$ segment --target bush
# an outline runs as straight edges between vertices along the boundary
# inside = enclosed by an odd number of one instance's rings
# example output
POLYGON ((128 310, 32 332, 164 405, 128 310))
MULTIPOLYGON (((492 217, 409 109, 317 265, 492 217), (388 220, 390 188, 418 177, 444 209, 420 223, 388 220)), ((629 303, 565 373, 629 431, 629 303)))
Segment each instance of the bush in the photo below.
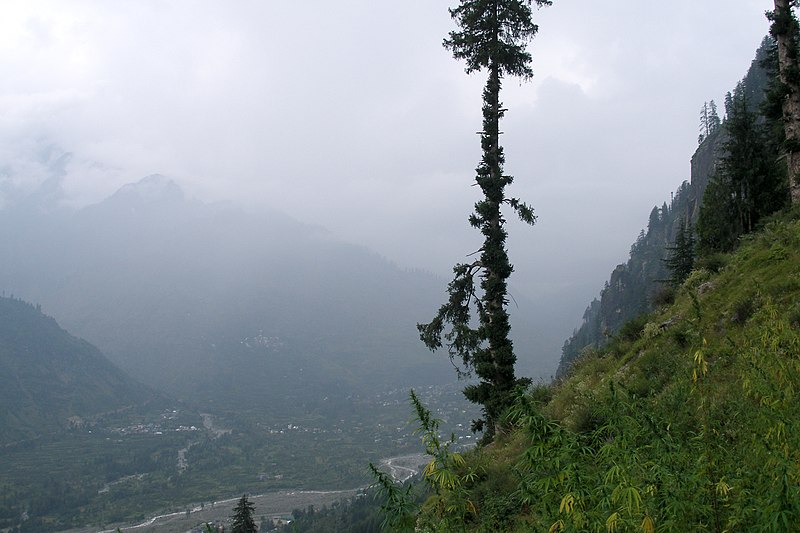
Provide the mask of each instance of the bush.
POLYGON ((637 340, 641 337, 643 330, 649 318, 647 314, 643 314, 628 321, 621 326, 617 335, 618 338, 628 341, 633 342, 637 340))
POLYGON ((553 396, 551 387, 547 384, 541 382, 530 387, 528 391, 528 395, 534 403, 542 405, 549 403, 553 396))
POLYGON ((753 296, 745 296, 735 301, 731 309, 730 321, 737 324, 743 324, 753 315, 757 307, 753 296))
POLYGON ((605 417, 602 411, 593 403, 586 405, 578 405, 573 415, 574 423, 574 429, 579 433, 591 433, 606 423, 605 417))
POLYGON ((667 306, 673 304, 675 300, 676 292, 674 287, 670 285, 666 285, 661 287, 658 291, 656 291, 652 298, 652 307, 657 308, 667 306))
POLYGON ((670 330, 669 336, 675 343, 678 347, 684 349, 688 347, 690 343, 690 335, 685 327, 678 327, 670 330))
POLYGON ((800 328, 800 304, 795 304, 791 309, 788 314, 787 318, 790 324, 794 328, 800 328))
POLYGON ((699 269, 704 269, 717 274, 727 266, 730 257, 728 254, 718 253, 712 253, 700 257, 697 261, 695 266, 699 269))

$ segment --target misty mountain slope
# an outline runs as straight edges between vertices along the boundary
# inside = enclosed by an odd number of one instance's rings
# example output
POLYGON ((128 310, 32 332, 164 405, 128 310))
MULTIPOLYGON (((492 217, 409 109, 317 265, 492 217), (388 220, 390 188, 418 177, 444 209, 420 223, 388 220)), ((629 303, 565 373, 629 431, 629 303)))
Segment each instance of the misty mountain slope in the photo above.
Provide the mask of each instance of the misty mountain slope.
POLYGON ((55 320, 44 315, 32 304, 3 296, 0 300, 0 424, 0 444, 66 429, 71 417, 86 417, 145 402, 152 395, 145 387, 135 382, 111 363, 93 346, 84 340, 74 337, 59 327, 55 320))
MULTIPOLYGON (((661 207, 655 206, 651 212, 646 230, 642 231, 631 247, 629 258, 613 270, 599 297, 590 303, 584 313, 581 324, 564 344, 557 374, 563 377, 573 362, 577 360, 585 348, 602 346, 624 323, 645 312, 652 311, 654 298, 664 286, 663 280, 669 278, 669 272, 664 259, 669 255, 667 247, 673 244, 681 221, 697 222, 705 189, 717 169, 727 137, 724 127, 720 127, 702 140, 691 158, 691 180, 678 186, 669 203, 665 201, 661 207)), ((758 112, 769 84, 769 77, 765 64, 772 41, 767 36, 762 42, 742 80, 743 88, 747 94, 749 105, 754 112, 758 112)))
MULTIPOLYGON (((0 259, 0 288, 39 303, 71 330, 95 343, 116 363, 142 381, 191 400, 236 406, 240 401, 284 404, 304 395, 344 394, 380 390, 389 385, 451 381, 455 378, 445 355, 429 353, 419 342, 415 324, 431 316, 443 299, 446 282, 425 273, 404 271, 365 248, 338 242, 322 229, 306 226, 277 213, 251 214, 227 205, 209 205, 186 199, 175 184, 159 175, 124 187, 103 202, 71 213, 60 211, 44 215, 41 210, 8 210, 0 212, 0 245, 10 252, 0 259)), ((530 338, 536 328, 518 319, 518 339, 530 338)), ((524 353, 526 342, 517 343, 524 353)))

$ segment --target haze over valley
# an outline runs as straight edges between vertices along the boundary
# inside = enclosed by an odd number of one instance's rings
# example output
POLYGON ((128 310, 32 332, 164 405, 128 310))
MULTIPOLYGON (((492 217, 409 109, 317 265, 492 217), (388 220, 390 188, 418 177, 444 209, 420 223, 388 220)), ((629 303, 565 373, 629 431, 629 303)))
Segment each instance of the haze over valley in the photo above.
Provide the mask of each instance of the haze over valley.
MULTIPOLYGON (((521 420, 549 420, 542 427, 578 440, 606 421, 605 396, 591 375, 642 402, 672 389, 657 364, 640 379, 640 358, 655 346, 693 351, 708 317, 694 277, 716 286, 739 245, 758 246, 746 233, 790 221, 790 180, 773 163, 784 148, 768 106, 778 61, 763 0, 670 3, 505 0, 528 32, 495 29, 503 39, 522 39, 517 64, 501 54, 463 51, 454 23, 469 35, 469 18, 447 8, 483 9, 483 1, 378 3, 360 0, 302 3, 39 0, 9 4, 0 25, 0 406, 0 532, 200 531, 204 523, 228 524, 241 494, 253 496, 263 516, 259 531, 272 531, 288 520, 300 531, 378 531, 380 496, 404 489, 406 510, 382 508, 388 529, 474 526, 475 531, 497 531, 497 524, 533 524, 536 501, 522 485, 536 468, 506 466, 504 455, 535 441, 521 420), (737 104, 762 141, 764 204, 751 227, 730 229, 700 221, 707 188, 715 192, 732 165, 737 104), (436 513, 445 501, 470 504, 452 525, 436 513), (716 248, 716 231, 732 234, 729 248, 716 248), (452 486, 431 481, 443 472, 454 475, 452 486), (692 259, 681 276, 675 273, 684 254, 692 259)), ((765 301, 751 293, 722 309, 717 330, 745 326, 765 301)), ((794 261, 789 236, 769 258, 767 262, 794 261)))

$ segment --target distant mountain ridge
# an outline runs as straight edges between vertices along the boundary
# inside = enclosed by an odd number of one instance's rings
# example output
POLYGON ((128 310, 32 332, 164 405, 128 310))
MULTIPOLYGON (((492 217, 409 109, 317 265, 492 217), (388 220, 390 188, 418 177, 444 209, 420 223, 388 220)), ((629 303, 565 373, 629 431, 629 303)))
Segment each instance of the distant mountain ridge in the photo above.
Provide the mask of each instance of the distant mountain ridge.
POLYGON ((102 355, 97 348, 61 329, 55 320, 42 314, 38 308, 21 300, 0 296, 0 407, 0 445, 63 430, 81 423, 83 418, 147 402, 152 396, 152 391, 134 381, 102 355))
MULTIPOLYGON (((388 386, 452 381, 453 375, 445 354, 430 354, 419 341, 415 325, 436 309, 446 284, 433 275, 403 270, 368 249, 338 241, 322 228, 308 226, 279 213, 251 213, 227 204, 206 204, 185 197, 178 186, 163 176, 155 175, 125 186, 104 201, 73 212, 0 211, 0 245, 10 252, 0 258, 0 287, 40 303, 66 327, 96 344, 116 363, 139 380, 176 396, 210 407, 254 405, 277 409, 287 405, 299 409, 327 396, 383 390, 388 386)), ((527 347, 536 329, 532 323, 519 322, 515 330, 520 347, 527 347)))

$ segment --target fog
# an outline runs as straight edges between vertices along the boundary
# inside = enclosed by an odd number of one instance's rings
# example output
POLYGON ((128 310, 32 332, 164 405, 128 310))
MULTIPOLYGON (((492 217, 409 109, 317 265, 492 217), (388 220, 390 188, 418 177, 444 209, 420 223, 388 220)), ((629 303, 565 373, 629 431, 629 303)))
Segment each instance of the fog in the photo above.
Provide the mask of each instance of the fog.
MULTIPOLYGON (((452 26, 445 0, 306 2, 130 1, 32 1, 6 3, 0 27, 0 203, 11 206, 47 182, 63 206, 80 207, 100 201, 125 184, 158 172, 176 181, 189 196, 205 202, 230 201, 252 210, 275 209, 307 224, 322 226, 344 241, 366 246, 404 268, 419 268, 446 277, 452 265, 480 247, 480 237, 465 222, 479 191, 470 187, 479 152, 481 74, 468 75, 440 44, 452 26)), ((506 79, 503 99, 508 111, 503 126, 508 172, 517 178, 509 193, 531 203, 540 219, 533 229, 510 223, 509 249, 515 268, 511 290, 537 304, 515 312, 542 313, 563 340, 615 265, 623 260, 653 205, 661 204, 689 174, 689 159, 696 145, 699 110, 705 100, 720 101, 746 70, 768 26, 763 12, 772 6, 767 0, 677 0, 672 2, 560 1, 534 14, 541 31, 531 45, 535 78, 529 83, 506 79)))

